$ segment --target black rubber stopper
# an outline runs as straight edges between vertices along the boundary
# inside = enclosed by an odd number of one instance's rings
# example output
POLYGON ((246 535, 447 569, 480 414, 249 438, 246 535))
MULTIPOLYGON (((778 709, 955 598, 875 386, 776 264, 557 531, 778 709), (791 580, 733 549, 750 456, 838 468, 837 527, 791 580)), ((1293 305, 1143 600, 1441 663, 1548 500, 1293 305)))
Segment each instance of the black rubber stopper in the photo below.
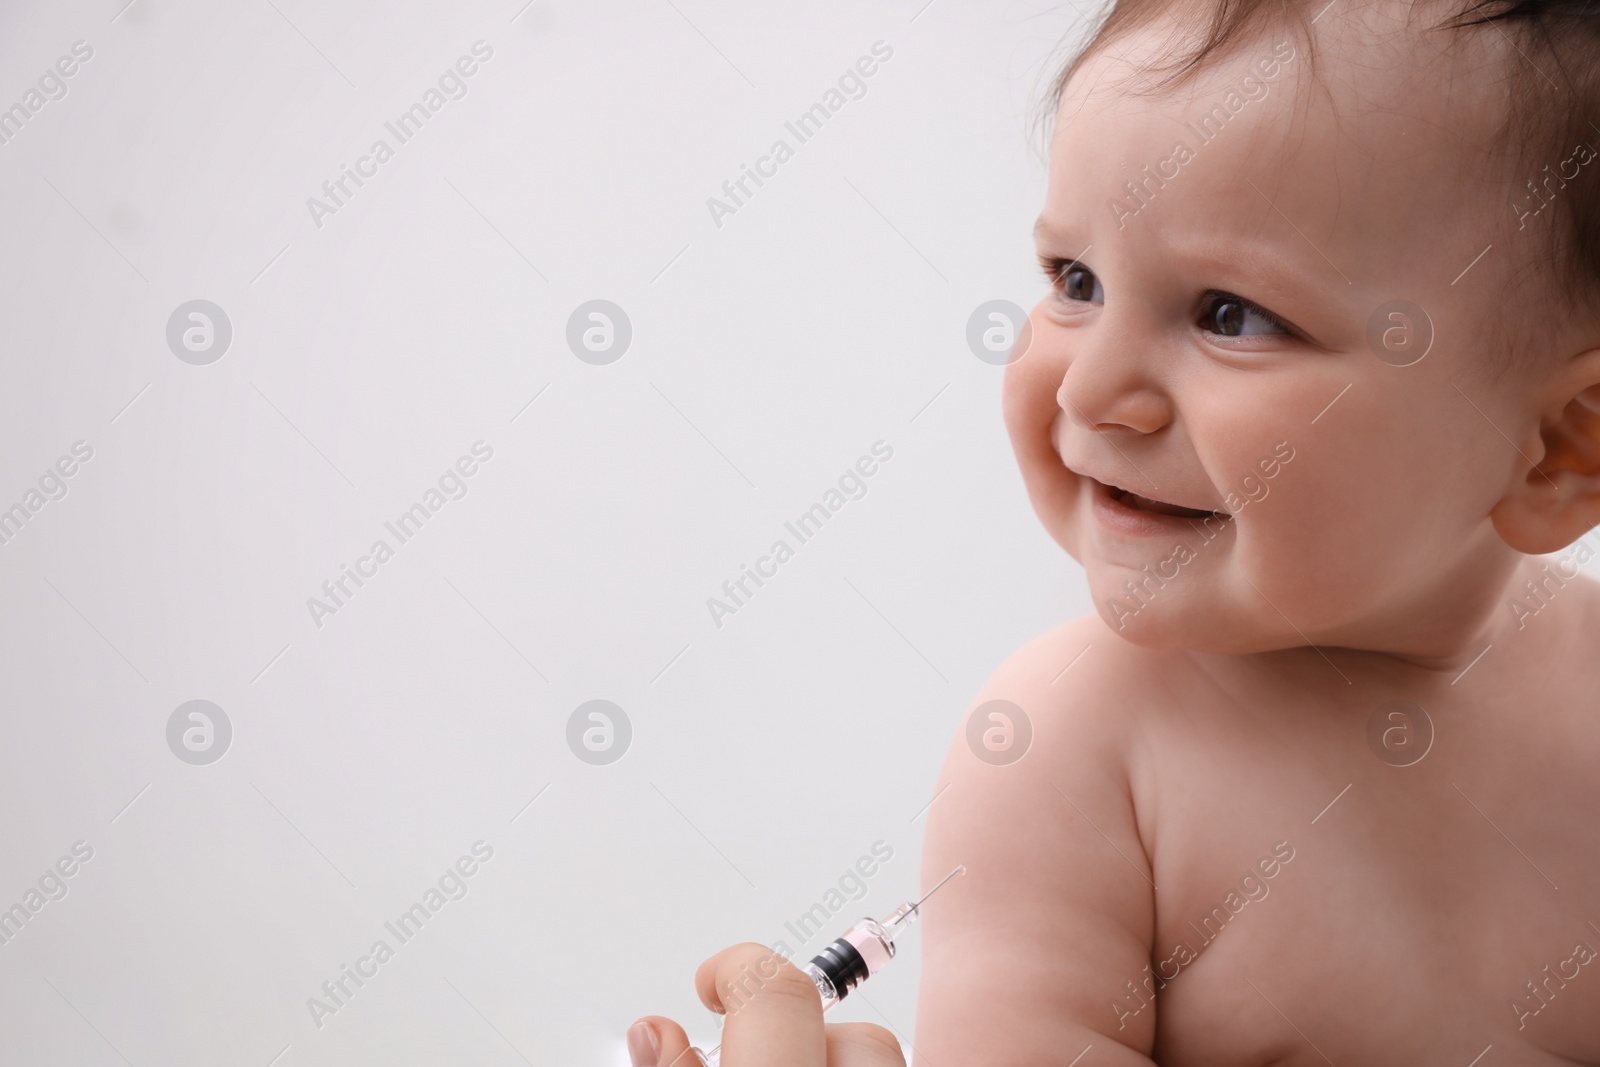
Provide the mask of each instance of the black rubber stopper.
POLYGON ((864 981, 869 975, 868 965, 852 943, 842 938, 836 940, 810 961, 826 974, 832 983, 838 998, 842 1000, 852 988, 864 981))

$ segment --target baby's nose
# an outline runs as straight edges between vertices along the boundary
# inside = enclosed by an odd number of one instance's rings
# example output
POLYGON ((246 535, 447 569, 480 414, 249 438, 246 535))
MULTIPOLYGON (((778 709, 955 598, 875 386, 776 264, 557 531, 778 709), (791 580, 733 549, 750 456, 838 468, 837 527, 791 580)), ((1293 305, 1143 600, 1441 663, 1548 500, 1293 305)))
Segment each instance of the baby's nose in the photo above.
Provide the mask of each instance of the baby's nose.
POLYGON ((1093 431, 1130 430, 1145 434, 1154 433, 1171 423, 1173 413, 1171 402, 1164 389, 1139 366, 1139 361, 1107 353, 1080 352, 1070 363, 1057 390, 1057 403, 1071 424, 1093 431))

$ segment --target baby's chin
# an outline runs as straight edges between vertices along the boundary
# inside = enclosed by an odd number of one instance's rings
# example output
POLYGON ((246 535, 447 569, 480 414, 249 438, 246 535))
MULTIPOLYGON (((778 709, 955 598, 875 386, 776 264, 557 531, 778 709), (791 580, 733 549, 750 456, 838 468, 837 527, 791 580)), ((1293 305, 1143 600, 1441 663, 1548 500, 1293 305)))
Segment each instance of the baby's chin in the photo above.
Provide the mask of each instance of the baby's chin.
POLYGON ((1273 651, 1305 644, 1297 634, 1284 632, 1282 617, 1259 617, 1252 604, 1235 603, 1233 597, 1199 588, 1197 582, 1186 588, 1129 590, 1116 570, 1117 579, 1089 580, 1096 611, 1109 630, 1129 643, 1156 650, 1175 650, 1236 655, 1273 651))

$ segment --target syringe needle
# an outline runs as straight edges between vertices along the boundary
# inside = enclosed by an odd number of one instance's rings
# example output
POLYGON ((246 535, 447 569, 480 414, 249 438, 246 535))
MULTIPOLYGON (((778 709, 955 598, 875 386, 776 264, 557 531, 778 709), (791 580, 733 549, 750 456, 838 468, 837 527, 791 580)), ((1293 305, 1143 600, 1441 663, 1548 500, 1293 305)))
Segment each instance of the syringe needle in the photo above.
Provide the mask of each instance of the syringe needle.
POLYGON ((918 909, 922 904, 955 875, 965 873, 965 865, 959 865, 942 879, 919 900, 912 905, 913 910, 918 909))

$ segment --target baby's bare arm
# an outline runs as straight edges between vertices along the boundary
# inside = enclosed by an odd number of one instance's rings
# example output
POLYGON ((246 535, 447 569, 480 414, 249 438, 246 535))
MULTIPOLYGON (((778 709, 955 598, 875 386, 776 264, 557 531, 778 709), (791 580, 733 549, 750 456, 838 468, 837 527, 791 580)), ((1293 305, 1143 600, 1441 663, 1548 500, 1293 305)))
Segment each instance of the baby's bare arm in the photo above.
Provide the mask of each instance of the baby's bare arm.
POLYGON ((1085 644, 1081 622, 1041 636, 1008 658, 979 693, 973 707, 1001 698, 1022 707, 1033 723, 1034 737, 1023 759, 999 767, 980 759, 968 745, 964 718, 936 788, 945 790, 930 807, 921 869, 925 886, 964 863, 967 874, 951 880, 925 907, 914 1067, 1032 1067, 1049 1062, 1064 1067, 1092 1044, 1095 1065, 1150 1065, 1156 1009, 1153 1002, 1135 1014, 1119 1013, 1112 1001, 1136 1004, 1125 983, 1140 983, 1151 956, 1154 916, 1152 874, 1137 830, 1127 771, 1131 733, 1105 675, 1084 663, 1052 685, 1062 668, 1085 644))

